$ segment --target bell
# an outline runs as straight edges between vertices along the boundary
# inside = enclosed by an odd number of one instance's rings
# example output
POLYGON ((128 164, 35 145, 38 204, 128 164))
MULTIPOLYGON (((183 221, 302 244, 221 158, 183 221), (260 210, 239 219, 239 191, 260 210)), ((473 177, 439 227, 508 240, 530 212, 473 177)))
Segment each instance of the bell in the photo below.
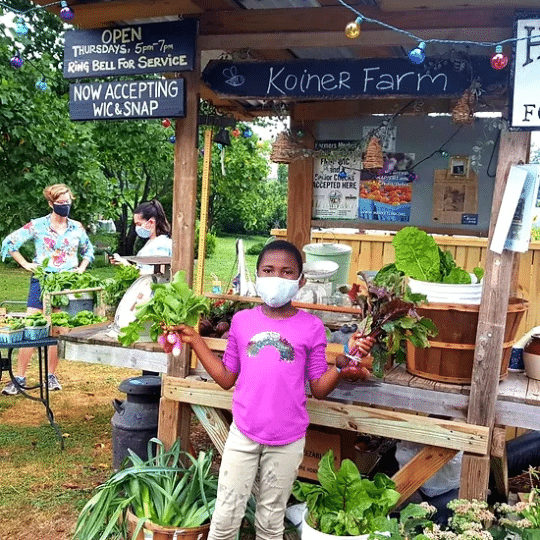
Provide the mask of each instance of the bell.
POLYGON ((228 132, 225 128, 221 127, 213 139, 213 142, 221 144, 224 146, 230 146, 231 144, 229 132, 228 132))

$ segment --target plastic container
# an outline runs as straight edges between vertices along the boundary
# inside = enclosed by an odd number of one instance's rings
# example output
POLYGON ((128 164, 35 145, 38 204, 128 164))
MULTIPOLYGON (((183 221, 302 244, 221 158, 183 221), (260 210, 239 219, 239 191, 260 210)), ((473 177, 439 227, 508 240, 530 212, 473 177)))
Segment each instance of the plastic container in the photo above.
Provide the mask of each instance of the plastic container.
POLYGON ((69 304, 60 308, 61 310, 66 312, 71 315, 77 315, 81 311, 93 311, 94 305, 93 293, 80 293, 76 294, 68 294, 69 304))
POLYGON ((411 292, 425 294, 429 303, 444 303, 474 305, 479 305, 481 300, 482 288, 482 282, 476 283, 476 276, 470 273, 472 282, 469 284, 457 284, 435 283, 416 280, 412 278, 408 278, 408 282, 411 292))
POLYGON ((339 269, 338 263, 330 260, 318 260, 314 261, 309 261, 303 264, 303 273, 307 280, 319 281, 322 280, 330 279, 335 276, 339 269))
POLYGON ((48 325, 43 326, 39 326, 25 327, 24 330, 24 340, 28 340, 30 341, 34 340, 38 340, 46 338, 49 336, 50 325, 46 324, 48 325))
POLYGON ((352 248, 349 244, 327 243, 314 243, 303 246, 303 250, 306 255, 306 262, 319 261, 323 260, 336 262, 339 266, 339 268, 335 275, 331 278, 333 292, 338 286, 349 283, 349 272, 352 248))
POLYGON ((13 330, 8 327, 2 327, 0 330, 0 343, 5 344, 13 344, 21 342, 24 340, 24 328, 13 330))
POLYGON ((116 412, 111 420, 112 427, 113 469, 118 470, 127 456, 129 448, 144 461, 148 458, 148 443, 150 439, 157 436, 158 422, 159 402, 161 391, 161 377, 151 375, 128 378, 119 385, 119 390, 127 394, 127 400, 123 401, 116 399, 111 402, 116 412))

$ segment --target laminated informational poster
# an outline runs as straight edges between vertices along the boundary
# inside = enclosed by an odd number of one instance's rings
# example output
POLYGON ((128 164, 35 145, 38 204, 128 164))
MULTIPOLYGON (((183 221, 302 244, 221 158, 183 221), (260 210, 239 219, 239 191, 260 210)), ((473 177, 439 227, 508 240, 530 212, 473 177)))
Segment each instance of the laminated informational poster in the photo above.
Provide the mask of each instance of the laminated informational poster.
POLYGON ((447 170, 439 169, 434 171, 433 202, 432 210, 433 220, 439 223, 449 224, 478 225, 478 180, 477 173, 472 170, 468 170, 467 175, 450 175, 447 170))
POLYGON ((358 204, 358 215, 360 219, 381 221, 400 222, 410 222, 412 194, 412 184, 418 176, 410 170, 414 162, 414 154, 406 153, 385 153, 384 167, 380 171, 363 170, 361 174, 360 190, 358 204))
POLYGON ((536 204, 540 180, 540 165, 536 164, 513 165, 509 174, 490 246, 490 250, 500 254, 504 249, 519 252, 526 252, 529 246, 533 217, 533 210, 536 204))
POLYGON ((355 141, 318 141, 315 145, 315 150, 325 150, 329 152, 328 157, 319 157, 314 160, 313 195, 313 204, 312 215, 314 219, 358 219, 358 200, 360 179, 361 157, 347 157, 347 151, 355 150, 358 145, 355 141), (334 151, 340 157, 334 157, 330 153, 334 151))

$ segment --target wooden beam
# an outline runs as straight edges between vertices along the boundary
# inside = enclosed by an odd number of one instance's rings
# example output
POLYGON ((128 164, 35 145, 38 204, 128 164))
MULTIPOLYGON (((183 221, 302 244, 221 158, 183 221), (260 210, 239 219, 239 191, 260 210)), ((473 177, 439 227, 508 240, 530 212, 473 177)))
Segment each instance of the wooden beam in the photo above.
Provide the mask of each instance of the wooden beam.
MULTIPOLYGON (((307 407, 311 423, 324 426, 399 439, 458 450, 465 450, 478 454, 488 454, 489 428, 458 422, 423 417, 412 414, 353 405, 344 405, 340 403, 324 401, 308 398, 307 407)), ((163 377, 162 396, 170 400, 230 410, 232 405, 232 391, 225 391, 216 384, 168 376, 163 377)))
MULTIPOLYGON (((292 243, 302 252, 302 247, 310 243, 313 187, 313 174, 314 160, 309 158, 295 160, 288 165, 288 193, 287 216, 287 240, 292 243)), ((300 123, 296 121, 294 105, 291 112, 291 129, 301 129, 305 132, 304 141, 306 147, 313 148, 314 142, 314 132, 315 126, 313 122, 300 123)))
MULTIPOLYGON (((284 32, 308 32, 343 31, 345 25, 356 17, 348 8, 335 6, 295 8, 267 9, 261 15, 261 10, 205 11, 201 17, 201 34, 230 34, 284 32)), ((457 10, 453 4, 447 9, 431 10, 428 18, 422 11, 407 11, 403 10, 388 12, 372 6, 359 6, 358 10, 365 16, 403 29, 458 28, 466 21, 469 26, 479 28, 488 27, 511 28, 513 24, 514 9, 510 8, 500 9, 472 8, 465 10, 457 10)), ((375 23, 363 22, 362 31, 383 29, 375 23)))
MULTIPOLYGON (((381 0, 381 9, 388 11, 394 11, 395 9, 408 10, 418 10, 424 17, 429 18, 432 10, 437 10, 443 8, 453 9, 458 13, 463 13, 474 4, 474 0, 439 0, 381 0), (425 13, 429 10, 428 14, 425 13)), ((538 0, 482 0, 482 5, 486 10, 504 7, 509 7, 514 9, 527 8, 538 8, 538 0)), ((462 15, 465 19, 466 14, 462 15)))
MULTIPOLYGON (((281 32, 263 33, 200 35, 200 46, 202 50, 269 49, 286 49, 320 47, 353 47, 376 46, 409 46, 414 43, 412 39, 392 30, 374 30, 372 31, 363 31, 360 38, 356 40, 352 40, 346 37, 343 31, 335 32, 281 32)), ((512 37, 512 27, 504 28, 491 27, 487 28, 467 27, 447 29, 411 29, 410 32, 417 35, 421 35, 423 39, 489 41, 497 42, 512 37)))
MULTIPOLYGON (((506 320, 506 309, 509 299, 515 253, 507 250, 500 255, 488 249, 486 256, 484 282, 480 307, 467 421, 473 424, 493 427, 494 422, 506 320)), ((513 164, 523 163, 527 161, 530 142, 530 132, 506 132, 501 133, 498 163, 492 205, 492 217, 488 245, 491 241, 499 212, 510 169, 513 164)), ((461 487, 466 498, 484 499, 486 497, 490 463, 466 454, 463 459, 461 487)))
MULTIPOLYGON (((203 11, 190 0, 118 0, 98 3, 78 4, 72 7, 75 14, 73 22, 76 26, 85 29, 97 28, 113 26, 135 20, 167 16, 198 15, 203 11)), ((59 5, 55 5, 48 8, 51 12, 59 14, 59 5)), ((39 0, 34 3, 42 5, 50 4, 49 1, 39 0)))
MULTIPOLYGON (((198 135, 199 94, 198 89, 200 77, 200 53, 196 49, 194 71, 181 74, 185 78, 186 96, 185 117, 176 119, 175 132, 173 200, 172 227, 173 250, 171 262, 171 274, 184 269, 187 282, 191 285, 193 280, 196 205, 197 201, 198 135)), ((160 402, 158 429, 158 436, 168 448, 179 438, 182 449, 188 452, 191 417, 191 407, 162 398, 160 402)), ((190 347, 183 347, 182 352, 178 357, 169 354, 168 374, 183 377, 188 376, 190 365, 190 347)))
POLYGON ((491 459, 490 464, 491 472, 493 476, 495 484, 495 488, 499 494, 507 497, 509 492, 508 463, 506 449, 506 428, 496 427, 493 430, 491 448, 491 459))
MULTIPOLYGON (((298 122, 313 120, 342 119, 372 115, 373 114, 392 114, 401 109, 407 104, 411 102, 414 98, 395 98, 395 96, 391 99, 376 99, 332 100, 305 102, 296 103, 294 107, 295 117, 298 122)), ((437 112, 442 113, 451 111, 452 100, 449 98, 422 98, 422 113, 425 114, 432 112, 437 112)), ((403 115, 412 114, 418 114, 412 105, 403 111, 403 115)))
POLYGON ((396 506, 398 506, 405 501, 443 466, 447 463, 457 454, 457 450, 431 446, 425 446, 422 450, 415 455, 410 461, 395 474, 392 478, 396 485, 395 489, 400 493, 400 498, 396 506))

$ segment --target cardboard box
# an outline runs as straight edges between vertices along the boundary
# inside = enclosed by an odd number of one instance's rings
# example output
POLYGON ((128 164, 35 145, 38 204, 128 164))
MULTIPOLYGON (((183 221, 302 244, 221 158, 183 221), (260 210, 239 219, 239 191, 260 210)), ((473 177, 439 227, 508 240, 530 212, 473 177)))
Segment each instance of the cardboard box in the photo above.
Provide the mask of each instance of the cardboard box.
POLYGON ((299 478, 305 478, 317 480, 317 473, 320 459, 328 450, 332 449, 334 453, 334 465, 339 468, 341 461, 341 435, 338 433, 330 433, 317 429, 309 428, 306 435, 306 442, 304 452, 304 458, 299 468, 298 475, 299 478))

